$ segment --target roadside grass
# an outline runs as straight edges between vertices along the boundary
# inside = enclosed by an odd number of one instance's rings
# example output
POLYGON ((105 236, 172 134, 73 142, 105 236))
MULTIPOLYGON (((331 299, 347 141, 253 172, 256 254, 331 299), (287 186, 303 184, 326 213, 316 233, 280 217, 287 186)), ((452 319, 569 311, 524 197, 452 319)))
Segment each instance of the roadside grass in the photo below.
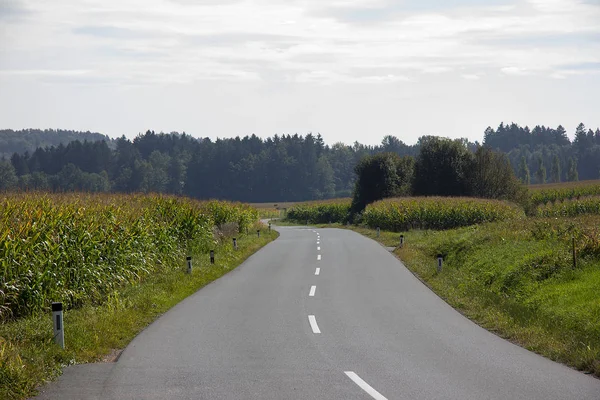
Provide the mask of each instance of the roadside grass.
MULTIPOLYGON (((522 220, 517 224, 513 221, 496 222, 443 231, 415 230, 404 232, 405 246, 394 252, 416 276, 453 307, 483 327, 523 347, 556 361, 600 377, 600 258, 592 252, 577 259, 577 269, 572 269, 572 246, 571 235, 599 225, 600 217, 587 216, 567 219, 533 218, 522 220), (445 257, 442 273, 437 272, 436 257, 440 252, 445 257)), ((378 238, 375 230, 364 227, 333 224, 317 226, 324 228, 348 228, 378 241, 388 247, 398 247, 400 233, 381 231, 378 238)), ((582 244, 577 243, 578 251, 582 244)))
POLYGON ((142 330, 159 316, 181 301, 201 288, 232 270, 253 254, 278 236, 277 231, 269 231, 263 228, 259 239, 256 235, 240 236, 238 240, 238 250, 234 251, 229 239, 215 249, 215 264, 211 266, 208 254, 193 254, 193 271, 191 275, 185 273, 185 259, 181 261, 181 268, 175 270, 167 268, 165 274, 153 274, 139 284, 122 288, 114 292, 102 306, 87 306, 67 311, 64 316, 66 349, 62 350, 52 342, 52 318, 47 314, 37 314, 0 325, 0 359, 4 361, 0 366, 0 399, 24 399, 36 394, 37 388, 42 384, 57 377, 65 365, 114 360, 123 348, 142 330))

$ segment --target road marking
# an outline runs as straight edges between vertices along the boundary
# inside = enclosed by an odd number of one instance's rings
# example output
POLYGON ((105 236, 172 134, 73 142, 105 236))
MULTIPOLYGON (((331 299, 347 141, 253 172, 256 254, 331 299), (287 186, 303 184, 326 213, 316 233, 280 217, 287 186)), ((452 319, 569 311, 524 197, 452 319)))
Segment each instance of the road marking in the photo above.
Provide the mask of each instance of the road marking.
POLYGON ((321 259, 321 255, 318 255, 317 258, 318 261, 322 260, 321 259))
POLYGON ((320 268, 316 268, 315 273, 315 275, 320 275, 320 268))
POLYGON ((320 245, 320 241, 317 241, 317 245, 320 245))
POLYGON ((321 249, 321 247, 317 247, 317 250, 320 251, 321 249))
POLYGON ((322 333, 321 332, 317 324, 316 319, 314 315, 309 315, 308 317, 313 333, 318 334, 322 333))
POLYGON ((345 373, 350 379, 367 393, 373 398, 377 400, 387 400, 387 398, 382 395, 367 383, 363 380, 355 373, 351 371, 346 371, 345 373))
POLYGON ((310 290, 309 297, 314 297, 315 295, 316 287, 317 286, 313 285, 310 290))

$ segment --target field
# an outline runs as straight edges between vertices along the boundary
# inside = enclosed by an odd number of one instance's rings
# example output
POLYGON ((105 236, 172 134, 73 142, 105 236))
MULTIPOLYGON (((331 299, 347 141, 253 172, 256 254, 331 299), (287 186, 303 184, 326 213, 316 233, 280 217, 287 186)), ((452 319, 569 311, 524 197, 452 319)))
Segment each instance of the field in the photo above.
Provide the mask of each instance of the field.
MULTIPOLYGON (((510 203, 494 200, 467 198, 410 197, 387 199, 368 205, 360 217, 354 220, 372 228, 378 228, 396 231, 414 229, 446 229, 506 219, 524 218, 524 212, 517 206, 510 203)), ((351 218, 350 213, 351 199, 334 199, 327 201, 300 203, 290 208, 287 213, 287 220, 302 223, 347 223, 351 218)))
POLYGON ((351 199, 333 199, 331 200, 321 201, 301 203, 296 204, 287 210, 286 220, 302 223, 333 223, 331 222, 343 223, 348 220, 350 207, 351 203, 351 199))
POLYGON ((231 270, 259 248, 275 238, 277 232, 265 230, 259 239, 255 233, 258 227, 259 211, 246 205, 219 201, 200 202, 188 199, 165 196, 64 194, 55 195, 29 193, 4 195, 0 200, 0 260, 2 267, 0 279, 0 399, 21 399, 32 395, 38 384, 57 375, 62 366, 72 363, 96 361, 123 347, 142 329, 159 315, 201 287, 231 270), (61 350, 52 342, 52 324, 49 317, 49 306, 52 301, 62 301, 66 307, 65 316, 66 350, 61 350), (193 274, 185 274, 185 258, 188 254, 193 256, 193 274), (209 249, 216 252, 216 263, 211 266, 208 255, 209 249), (234 252, 231 242, 233 235, 238 239, 238 250, 234 252))
POLYGON ((578 199, 587 196, 600 195, 600 180, 590 181, 568 182, 553 184, 533 185, 529 186, 531 200, 534 206, 536 206, 553 202, 574 199, 578 199))
POLYGON ((412 229, 437 229, 441 230, 473 225, 486 222, 525 218, 524 212, 517 206, 506 202, 493 200, 470 198, 446 198, 434 197, 420 198, 407 198, 386 199, 369 205, 363 213, 363 220, 366 225, 372 228, 378 228, 394 231, 404 231, 412 229))

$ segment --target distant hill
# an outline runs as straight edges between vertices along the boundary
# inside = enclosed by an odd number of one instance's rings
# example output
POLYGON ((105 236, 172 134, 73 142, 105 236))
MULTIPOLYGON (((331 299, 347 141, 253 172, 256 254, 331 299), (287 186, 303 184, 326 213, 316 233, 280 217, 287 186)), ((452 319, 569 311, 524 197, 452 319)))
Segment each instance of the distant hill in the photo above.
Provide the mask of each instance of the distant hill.
POLYGON ((78 140, 82 142, 86 140, 92 142, 105 140, 110 147, 113 148, 113 141, 109 136, 94 132, 83 132, 67 130, 61 130, 47 129, 43 130, 37 129, 27 129, 15 131, 8 129, 0 130, 0 157, 10 158, 13 153, 17 153, 22 154, 27 151, 31 154, 38 148, 57 146, 61 143, 65 145, 73 141, 78 140))

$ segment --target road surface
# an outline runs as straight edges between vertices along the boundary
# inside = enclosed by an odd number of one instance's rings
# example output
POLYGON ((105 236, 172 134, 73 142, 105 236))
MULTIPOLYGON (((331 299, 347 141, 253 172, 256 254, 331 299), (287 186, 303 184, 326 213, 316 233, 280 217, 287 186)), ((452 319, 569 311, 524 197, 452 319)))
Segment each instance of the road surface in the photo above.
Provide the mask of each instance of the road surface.
POLYGON ((387 250, 374 241, 347 230, 280 227, 281 236, 229 274, 207 286, 166 313, 131 342, 116 363, 69 367, 59 381, 48 386, 39 399, 338 399, 342 400, 427 399, 524 399, 531 400, 600 399, 600 381, 546 359, 497 337, 468 320, 436 296, 417 279, 387 250))

